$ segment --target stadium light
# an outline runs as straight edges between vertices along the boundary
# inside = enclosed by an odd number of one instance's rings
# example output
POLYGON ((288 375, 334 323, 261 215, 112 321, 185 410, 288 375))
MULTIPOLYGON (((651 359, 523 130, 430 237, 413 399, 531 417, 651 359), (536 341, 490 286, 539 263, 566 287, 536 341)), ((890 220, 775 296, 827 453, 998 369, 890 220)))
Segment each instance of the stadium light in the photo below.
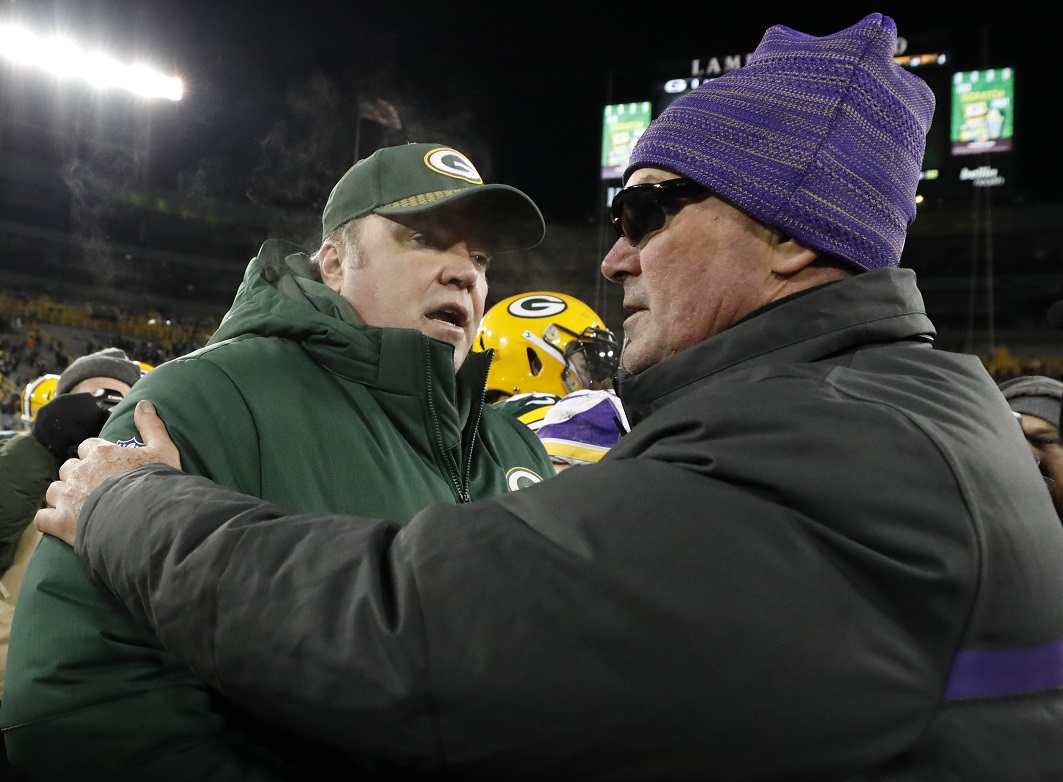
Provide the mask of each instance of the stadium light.
POLYGON ((176 101, 182 99, 183 85, 179 78, 165 75, 144 65, 138 64, 126 65, 104 53, 84 52, 73 42, 57 36, 44 40, 26 29, 12 24, 0 24, 0 56, 20 64, 37 66, 61 77, 78 77, 99 88, 119 88, 147 97, 156 97, 176 101))

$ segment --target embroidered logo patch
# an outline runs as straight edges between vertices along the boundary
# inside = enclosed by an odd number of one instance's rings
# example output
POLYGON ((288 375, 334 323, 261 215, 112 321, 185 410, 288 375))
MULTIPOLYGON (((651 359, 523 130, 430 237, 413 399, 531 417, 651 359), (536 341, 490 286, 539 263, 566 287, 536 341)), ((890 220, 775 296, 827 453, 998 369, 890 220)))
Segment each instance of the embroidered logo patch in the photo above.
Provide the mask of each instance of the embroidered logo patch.
POLYGON ((542 482, 543 478, 532 470, 525 468, 511 468, 507 474, 507 485, 509 491, 516 491, 527 487, 537 483, 542 482))
POLYGON ((119 440, 116 444, 122 447, 131 448, 136 448, 145 447, 145 444, 139 441, 138 437, 134 437, 127 440, 119 440))
POLYGON ((473 184, 483 184, 483 180, 472 162, 464 155, 456 150, 449 148, 437 148, 427 153, 424 158, 425 165, 440 174, 463 180, 473 184))

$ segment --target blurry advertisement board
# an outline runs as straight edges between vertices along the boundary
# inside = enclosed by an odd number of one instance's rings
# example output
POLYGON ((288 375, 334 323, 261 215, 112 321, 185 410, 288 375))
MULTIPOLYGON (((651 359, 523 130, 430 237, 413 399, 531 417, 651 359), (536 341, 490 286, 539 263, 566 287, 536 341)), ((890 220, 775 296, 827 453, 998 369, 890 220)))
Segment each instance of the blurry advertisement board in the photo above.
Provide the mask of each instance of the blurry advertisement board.
POLYGON ((1011 151, 1014 132, 1014 71, 1010 68, 958 72, 953 75, 950 132, 952 155, 965 155, 989 152, 1011 151))
POLYGON ((604 109, 602 134, 601 175, 603 180, 620 179, 628 164, 633 147, 651 122, 651 101, 607 105, 604 109))

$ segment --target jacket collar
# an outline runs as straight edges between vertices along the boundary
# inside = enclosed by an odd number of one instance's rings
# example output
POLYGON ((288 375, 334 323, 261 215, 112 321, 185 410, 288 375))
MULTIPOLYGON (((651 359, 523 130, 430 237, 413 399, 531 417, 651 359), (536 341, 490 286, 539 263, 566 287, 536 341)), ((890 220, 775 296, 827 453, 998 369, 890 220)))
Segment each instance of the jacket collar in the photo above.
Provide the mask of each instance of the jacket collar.
POLYGON ((870 344, 917 339, 931 341, 937 332, 926 314, 913 270, 893 268, 865 272, 788 298, 764 308, 726 330, 633 376, 620 369, 615 384, 632 424, 682 394, 694 384, 741 369, 776 363, 814 362, 870 344))

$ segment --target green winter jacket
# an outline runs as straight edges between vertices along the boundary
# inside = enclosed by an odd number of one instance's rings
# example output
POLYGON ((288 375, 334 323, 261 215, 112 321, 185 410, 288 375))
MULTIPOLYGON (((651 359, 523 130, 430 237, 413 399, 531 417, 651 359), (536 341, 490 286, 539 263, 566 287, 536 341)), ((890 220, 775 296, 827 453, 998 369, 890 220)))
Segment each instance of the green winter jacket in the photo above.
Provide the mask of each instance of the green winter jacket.
POLYGON ((28 432, 0 441, 0 575, 10 567, 14 559, 18 542, 27 525, 31 523, 37 510, 41 505, 48 487, 58 476, 60 461, 28 432))
MULTIPOLYGON (((344 299, 308 276, 306 256, 290 245, 271 239, 250 264, 229 313, 206 347, 153 369, 115 410, 101 436, 114 441, 136 445, 132 411, 138 399, 151 399, 180 450, 184 469, 299 512, 331 511, 386 516, 403 524, 426 505, 490 497, 554 473, 539 440, 526 426, 483 405, 490 354, 472 353, 455 376, 452 346, 411 330, 368 327, 360 322, 344 299)), ((36 550, 25 578, 13 629, 7 683, 0 715, 10 760, 38 780, 69 779, 225 780, 330 778, 357 773, 352 761, 293 734, 282 734, 228 708, 160 646, 154 634, 86 578, 71 548, 47 535, 36 550)), ((290 605, 292 617, 301 615, 305 607, 290 605)))
MULTIPOLYGON (((33 543, 25 535, 43 501, 48 487, 58 476, 60 461, 30 433, 26 432, 0 441, 0 696, 2 692, 11 624, 24 569, 33 543)), ((5 766, 0 762, 0 778, 5 766)))

